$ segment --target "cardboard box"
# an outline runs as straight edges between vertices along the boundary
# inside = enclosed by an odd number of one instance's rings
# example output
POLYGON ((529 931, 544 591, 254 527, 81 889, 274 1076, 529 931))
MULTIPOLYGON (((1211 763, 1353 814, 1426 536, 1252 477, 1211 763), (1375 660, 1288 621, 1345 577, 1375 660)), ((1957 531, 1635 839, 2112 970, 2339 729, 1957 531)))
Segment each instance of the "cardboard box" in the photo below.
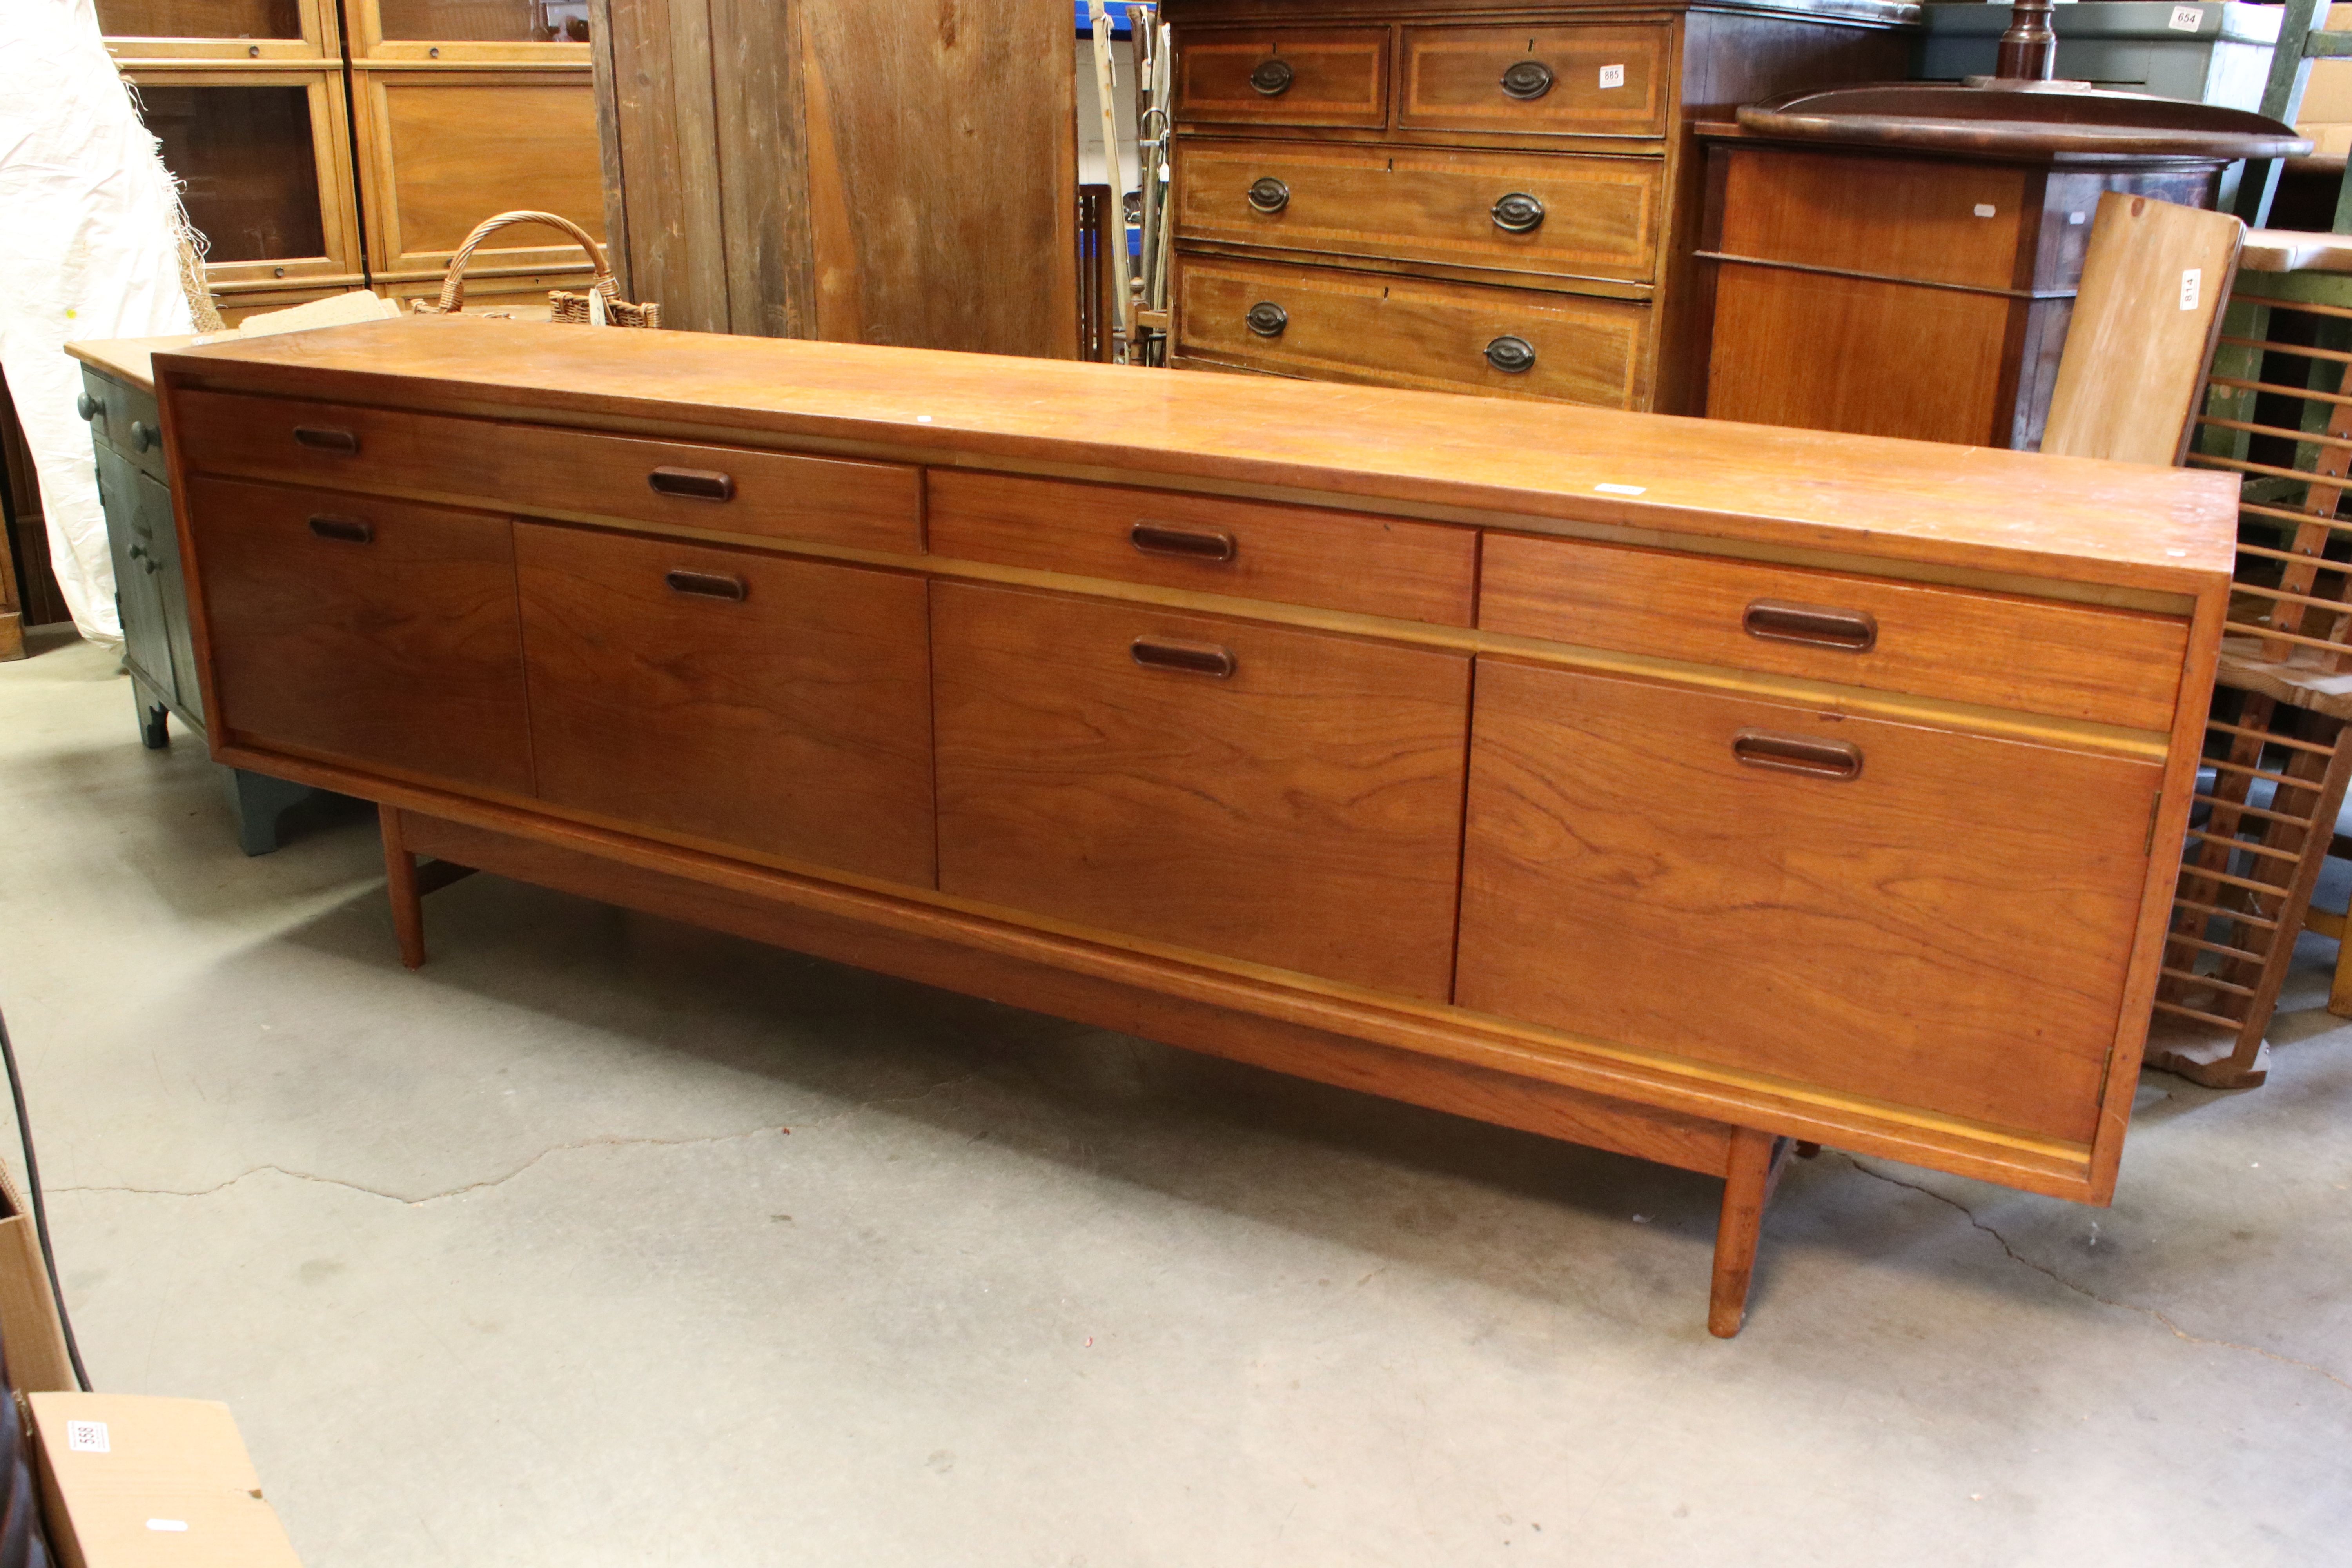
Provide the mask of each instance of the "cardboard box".
POLYGON ((262 1496, 259 1480, 227 1408, 216 1402, 131 1395, 51 1392, 27 1395, 46 1521, 57 1561, 66 1568, 296 1568, 300 1564, 276 1514, 262 1496))
POLYGON ((20 1394, 74 1390, 77 1386, 33 1218, 4 1171, 0 1171, 0 1349, 10 1386, 20 1394))

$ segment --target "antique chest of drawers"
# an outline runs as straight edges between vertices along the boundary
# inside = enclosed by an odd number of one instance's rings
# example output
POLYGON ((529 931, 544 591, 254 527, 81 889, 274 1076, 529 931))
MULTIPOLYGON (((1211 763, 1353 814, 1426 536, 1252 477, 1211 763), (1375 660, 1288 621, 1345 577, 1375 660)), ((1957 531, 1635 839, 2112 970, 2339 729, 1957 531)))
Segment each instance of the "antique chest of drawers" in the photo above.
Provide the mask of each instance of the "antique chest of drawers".
POLYGON ((1165 0, 1175 32, 1171 363, 1673 413, 1702 413, 1707 278, 1691 262, 1703 207, 1704 165, 1690 128, 1748 102, 1813 86, 1905 77, 1917 6, 1869 0, 1498 5, 1481 0, 1165 0))
POLYGON ((380 802, 403 957, 424 961, 420 858, 509 875, 1070 1017, 1725 1177, 1711 1327, 1738 1328, 1770 1175, 1791 1142, 1825 1142, 2095 1203, 2112 1193, 2169 910, 2233 552, 2233 481, 2224 475, 1391 390, 785 341, 421 318, 214 346, 156 361, 215 754, 380 802))

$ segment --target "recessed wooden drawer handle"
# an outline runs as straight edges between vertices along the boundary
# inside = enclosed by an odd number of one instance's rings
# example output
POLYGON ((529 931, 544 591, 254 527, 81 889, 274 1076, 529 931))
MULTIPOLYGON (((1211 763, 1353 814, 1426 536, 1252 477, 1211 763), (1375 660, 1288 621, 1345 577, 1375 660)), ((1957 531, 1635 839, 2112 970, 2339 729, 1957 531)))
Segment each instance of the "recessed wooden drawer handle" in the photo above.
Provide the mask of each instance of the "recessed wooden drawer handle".
POLYGON ((1536 60, 1523 59, 1512 65, 1501 76, 1500 84, 1506 94, 1516 100, 1529 100, 1540 98, 1549 92, 1554 84, 1554 74, 1549 68, 1536 60))
POLYGON ((1733 740, 1733 752, 1738 761, 1746 765, 1775 771, 1790 772, 1845 783, 1860 776, 1864 760, 1859 748, 1852 744, 1750 729, 1739 731, 1733 740))
POLYGON ((1232 562, 1237 553, 1237 543, 1232 535, 1219 531, 1186 529, 1139 521, 1130 529, 1130 541, 1138 551, 1145 553, 1217 563, 1232 562))
POLYGON ((1743 614, 1742 629, 1759 639, 1793 642, 1853 652, 1867 652, 1874 648, 1878 630, 1874 617, 1865 613, 1792 602, 1761 599, 1751 602, 1743 614))
POLYGON ((1538 197, 1527 193, 1509 193, 1498 198, 1492 206, 1490 215, 1495 226, 1507 233, 1520 234, 1531 232, 1540 226, 1545 216, 1545 208, 1538 197))
POLYGON ((1261 301, 1253 305, 1245 314, 1244 321, 1249 331, 1257 335, 1269 338, 1279 336, 1287 326, 1287 311, 1278 304, 1271 301, 1261 301))
POLYGON ((354 432, 341 428, 313 426, 295 426, 292 433, 297 444, 311 449, 355 456, 360 451, 360 440, 354 432))
POLYGON ((666 574, 665 583, 674 591, 681 594, 740 602, 748 597, 748 584, 742 579, 729 575, 673 569, 666 574))
POLYGON ((1496 369, 1509 374, 1524 374, 1534 366, 1537 357, 1535 347, 1526 340, 1516 335, 1507 334, 1492 339, 1484 351, 1485 359, 1496 369))
POLYGON ((1295 79, 1295 70, 1289 63, 1277 58, 1270 58, 1255 67, 1250 75, 1250 84, 1261 96, 1276 97, 1289 89, 1295 79))
POLYGON ((648 476, 649 487, 657 493, 676 497, 721 502, 734 499, 735 488, 730 475, 719 471, 693 469, 666 466, 654 468, 648 476))
POLYGON ((371 524, 356 519, 323 514, 312 516, 307 521, 310 531, 320 539, 363 544, 373 542, 373 531, 371 524))
POLYGON ((1248 205, 1256 212, 1265 215, 1276 214, 1285 209, 1290 198, 1290 192, 1286 183, 1276 177, 1267 176, 1253 182, 1247 193, 1248 205))
POLYGON ((1229 679, 1238 667, 1232 650, 1217 646, 1138 638, 1131 644, 1131 658, 1140 667, 1229 679))

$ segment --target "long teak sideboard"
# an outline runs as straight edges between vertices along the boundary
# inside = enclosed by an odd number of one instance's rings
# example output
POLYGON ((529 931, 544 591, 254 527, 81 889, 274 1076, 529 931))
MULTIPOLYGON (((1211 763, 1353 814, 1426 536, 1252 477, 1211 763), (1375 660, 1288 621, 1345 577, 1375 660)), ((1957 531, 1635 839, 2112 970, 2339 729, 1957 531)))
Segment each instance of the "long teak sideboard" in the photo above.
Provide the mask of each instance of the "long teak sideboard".
POLYGON ((422 889, 452 866, 511 876, 943 986, 1726 1178, 1709 1327, 1737 1331, 1766 1195, 1790 1143, 1826 1143, 2097 1204, 2112 1194, 2170 907, 2233 552, 2233 480, 2215 474, 1407 392, 843 345, 446 319, 372 322, 156 358, 215 755, 379 802, 403 959, 423 963, 422 889))

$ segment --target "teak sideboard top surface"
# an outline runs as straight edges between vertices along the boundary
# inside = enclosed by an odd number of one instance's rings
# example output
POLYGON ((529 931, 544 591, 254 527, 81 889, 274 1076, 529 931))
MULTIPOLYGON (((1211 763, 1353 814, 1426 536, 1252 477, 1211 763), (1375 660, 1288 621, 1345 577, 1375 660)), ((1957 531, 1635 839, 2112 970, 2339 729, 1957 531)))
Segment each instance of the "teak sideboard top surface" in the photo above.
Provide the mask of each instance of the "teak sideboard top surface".
POLYGON ((419 854, 588 893, 867 966, 1727 1177, 1712 1326, 1734 1330, 1778 1149, 1811 1140, 2096 1203, 2111 1194, 2161 955, 2233 553, 2233 482, 2210 473, 1408 392, 802 342, 419 318, 207 346, 155 359, 215 756, 379 802, 404 959, 424 962, 419 854))

